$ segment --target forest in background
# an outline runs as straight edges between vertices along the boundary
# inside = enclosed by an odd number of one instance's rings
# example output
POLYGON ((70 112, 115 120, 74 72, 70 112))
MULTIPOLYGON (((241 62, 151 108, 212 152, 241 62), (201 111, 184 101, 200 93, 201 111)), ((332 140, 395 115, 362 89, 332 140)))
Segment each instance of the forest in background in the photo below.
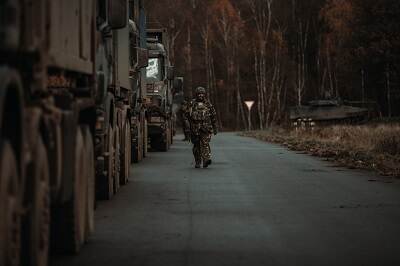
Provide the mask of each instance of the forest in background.
POLYGON ((208 87, 210 100, 216 105, 220 126, 225 129, 245 129, 247 111, 243 101, 252 99, 256 102, 253 112, 253 123, 257 128, 264 129, 284 121, 289 107, 306 104, 309 100, 328 98, 338 98, 374 108, 378 115, 386 117, 400 116, 399 60, 400 52, 400 1, 395 0, 163 0, 146 0, 149 27, 166 27, 169 32, 169 48, 172 63, 176 66, 177 75, 185 77, 185 95, 191 98, 194 87, 201 86, 208 87))

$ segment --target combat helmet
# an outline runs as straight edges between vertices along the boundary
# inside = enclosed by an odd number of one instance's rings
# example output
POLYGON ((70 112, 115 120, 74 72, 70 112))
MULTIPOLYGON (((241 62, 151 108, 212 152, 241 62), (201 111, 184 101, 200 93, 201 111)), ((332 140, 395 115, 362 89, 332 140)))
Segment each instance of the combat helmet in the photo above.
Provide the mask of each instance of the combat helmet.
POLYGON ((195 97, 198 102, 204 102, 205 100, 206 95, 206 91, 204 87, 198 87, 195 92, 195 97))
POLYGON ((196 95, 201 94, 206 94, 206 89, 205 88, 200 86, 201 87, 197 87, 195 93, 196 95))

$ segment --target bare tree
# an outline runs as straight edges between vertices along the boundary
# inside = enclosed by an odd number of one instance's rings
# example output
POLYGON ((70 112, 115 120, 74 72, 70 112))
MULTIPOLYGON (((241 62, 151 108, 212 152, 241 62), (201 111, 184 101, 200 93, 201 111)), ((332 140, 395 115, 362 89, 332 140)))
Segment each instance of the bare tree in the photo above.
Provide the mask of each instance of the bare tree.
POLYGON ((260 130, 267 126, 266 116, 267 74, 267 47, 270 35, 271 26, 272 18, 272 6, 273 0, 247 0, 247 2, 253 15, 254 22, 256 27, 257 35, 256 42, 254 45, 254 67, 255 73, 258 99, 257 104, 260 130))
MULTIPOLYGON (((203 40, 204 50, 204 61, 206 69, 206 79, 207 87, 209 91, 209 99, 214 103, 220 102, 218 100, 218 95, 216 85, 216 80, 214 62, 212 51, 212 36, 209 11, 210 10, 206 9, 205 22, 202 26, 201 31, 201 36, 203 40)), ((221 126, 220 113, 220 105, 215 105, 219 125, 221 126)))
POLYGON ((233 45, 233 57, 235 61, 236 75, 235 81, 236 105, 236 129, 240 129, 242 125, 244 129, 246 125, 246 118, 244 109, 243 105, 241 89, 240 82, 241 82, 240 77, 240 70, 241 68, 239 52, 240 42, 242 36, 241 29, 239 25, 235 25, 233 31, 232 41, 233 45))
POLYGON ((224 68, 225 72, 225 80, 223 89, 224 101, 222 104, 224 108, 225 120, 230 127, 235 123, 236 128, 240 127, 241 119, 245 118, 240 88, 240 57, 239 52, 241 39, 243 35, 243 23, 240 16, 240 12, 232 4, 230 0, 218 0, 220 1, 215 1, 211 7, 212 21, 215 29, 213 33, 214 36, 213 43, 223 57, 225 64, 224 68))
POLYGON ((297 32, 298 32, 296 48, 296 75, 295 86, 297 93, 297 103, 300 107, 302 105, 302 101, 305 90, 306 76, 306 52, 308 43, 309 29, 309 21, 304 22, 301 18, 297 18, 297 32))
POLYGON ((192 89, 193 84, 192 73, 192 38, 191 25, 187 23, 187 37, 185 46, 184 51, 185 57, 184 57, 186 74, 185 79, 186 87, 185 85, 186 92, 185 90, 185 95, 191 98, 192 97, 192 93, 193 87, 192 89))

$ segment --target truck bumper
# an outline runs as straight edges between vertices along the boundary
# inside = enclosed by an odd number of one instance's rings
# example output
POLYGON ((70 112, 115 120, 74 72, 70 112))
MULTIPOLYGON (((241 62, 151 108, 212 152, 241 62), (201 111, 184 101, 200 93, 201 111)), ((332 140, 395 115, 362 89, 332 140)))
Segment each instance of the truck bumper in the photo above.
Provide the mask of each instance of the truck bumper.
POLYGON ((148 134, 150 137, 153 136, 164 136, 166 134, 166 130, 165 125, 161 124, 148 124, 148 134))

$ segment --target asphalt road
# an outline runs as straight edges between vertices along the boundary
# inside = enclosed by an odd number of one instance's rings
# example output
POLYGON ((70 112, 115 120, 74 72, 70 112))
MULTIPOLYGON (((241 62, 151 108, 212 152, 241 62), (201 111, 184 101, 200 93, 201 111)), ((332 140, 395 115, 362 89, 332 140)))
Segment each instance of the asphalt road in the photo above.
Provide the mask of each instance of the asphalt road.
POLYGON ((212 142, 214 164, 208 169, 194 169, 190 145, 177 140, 169 153, 153 153, 142 163, 133 167, 131 181, 111 202, 101 202, 96 213, 96 232, 78 257, 53 259, 52 266, 201 266, 308 265, 375 265, 400 265, 400 182, 388 180, 367 172, 353 171, 337 167, 320 159, 289 151, 283 148, 248 138, 239 137, 234 134, 219 134, 212 142))

